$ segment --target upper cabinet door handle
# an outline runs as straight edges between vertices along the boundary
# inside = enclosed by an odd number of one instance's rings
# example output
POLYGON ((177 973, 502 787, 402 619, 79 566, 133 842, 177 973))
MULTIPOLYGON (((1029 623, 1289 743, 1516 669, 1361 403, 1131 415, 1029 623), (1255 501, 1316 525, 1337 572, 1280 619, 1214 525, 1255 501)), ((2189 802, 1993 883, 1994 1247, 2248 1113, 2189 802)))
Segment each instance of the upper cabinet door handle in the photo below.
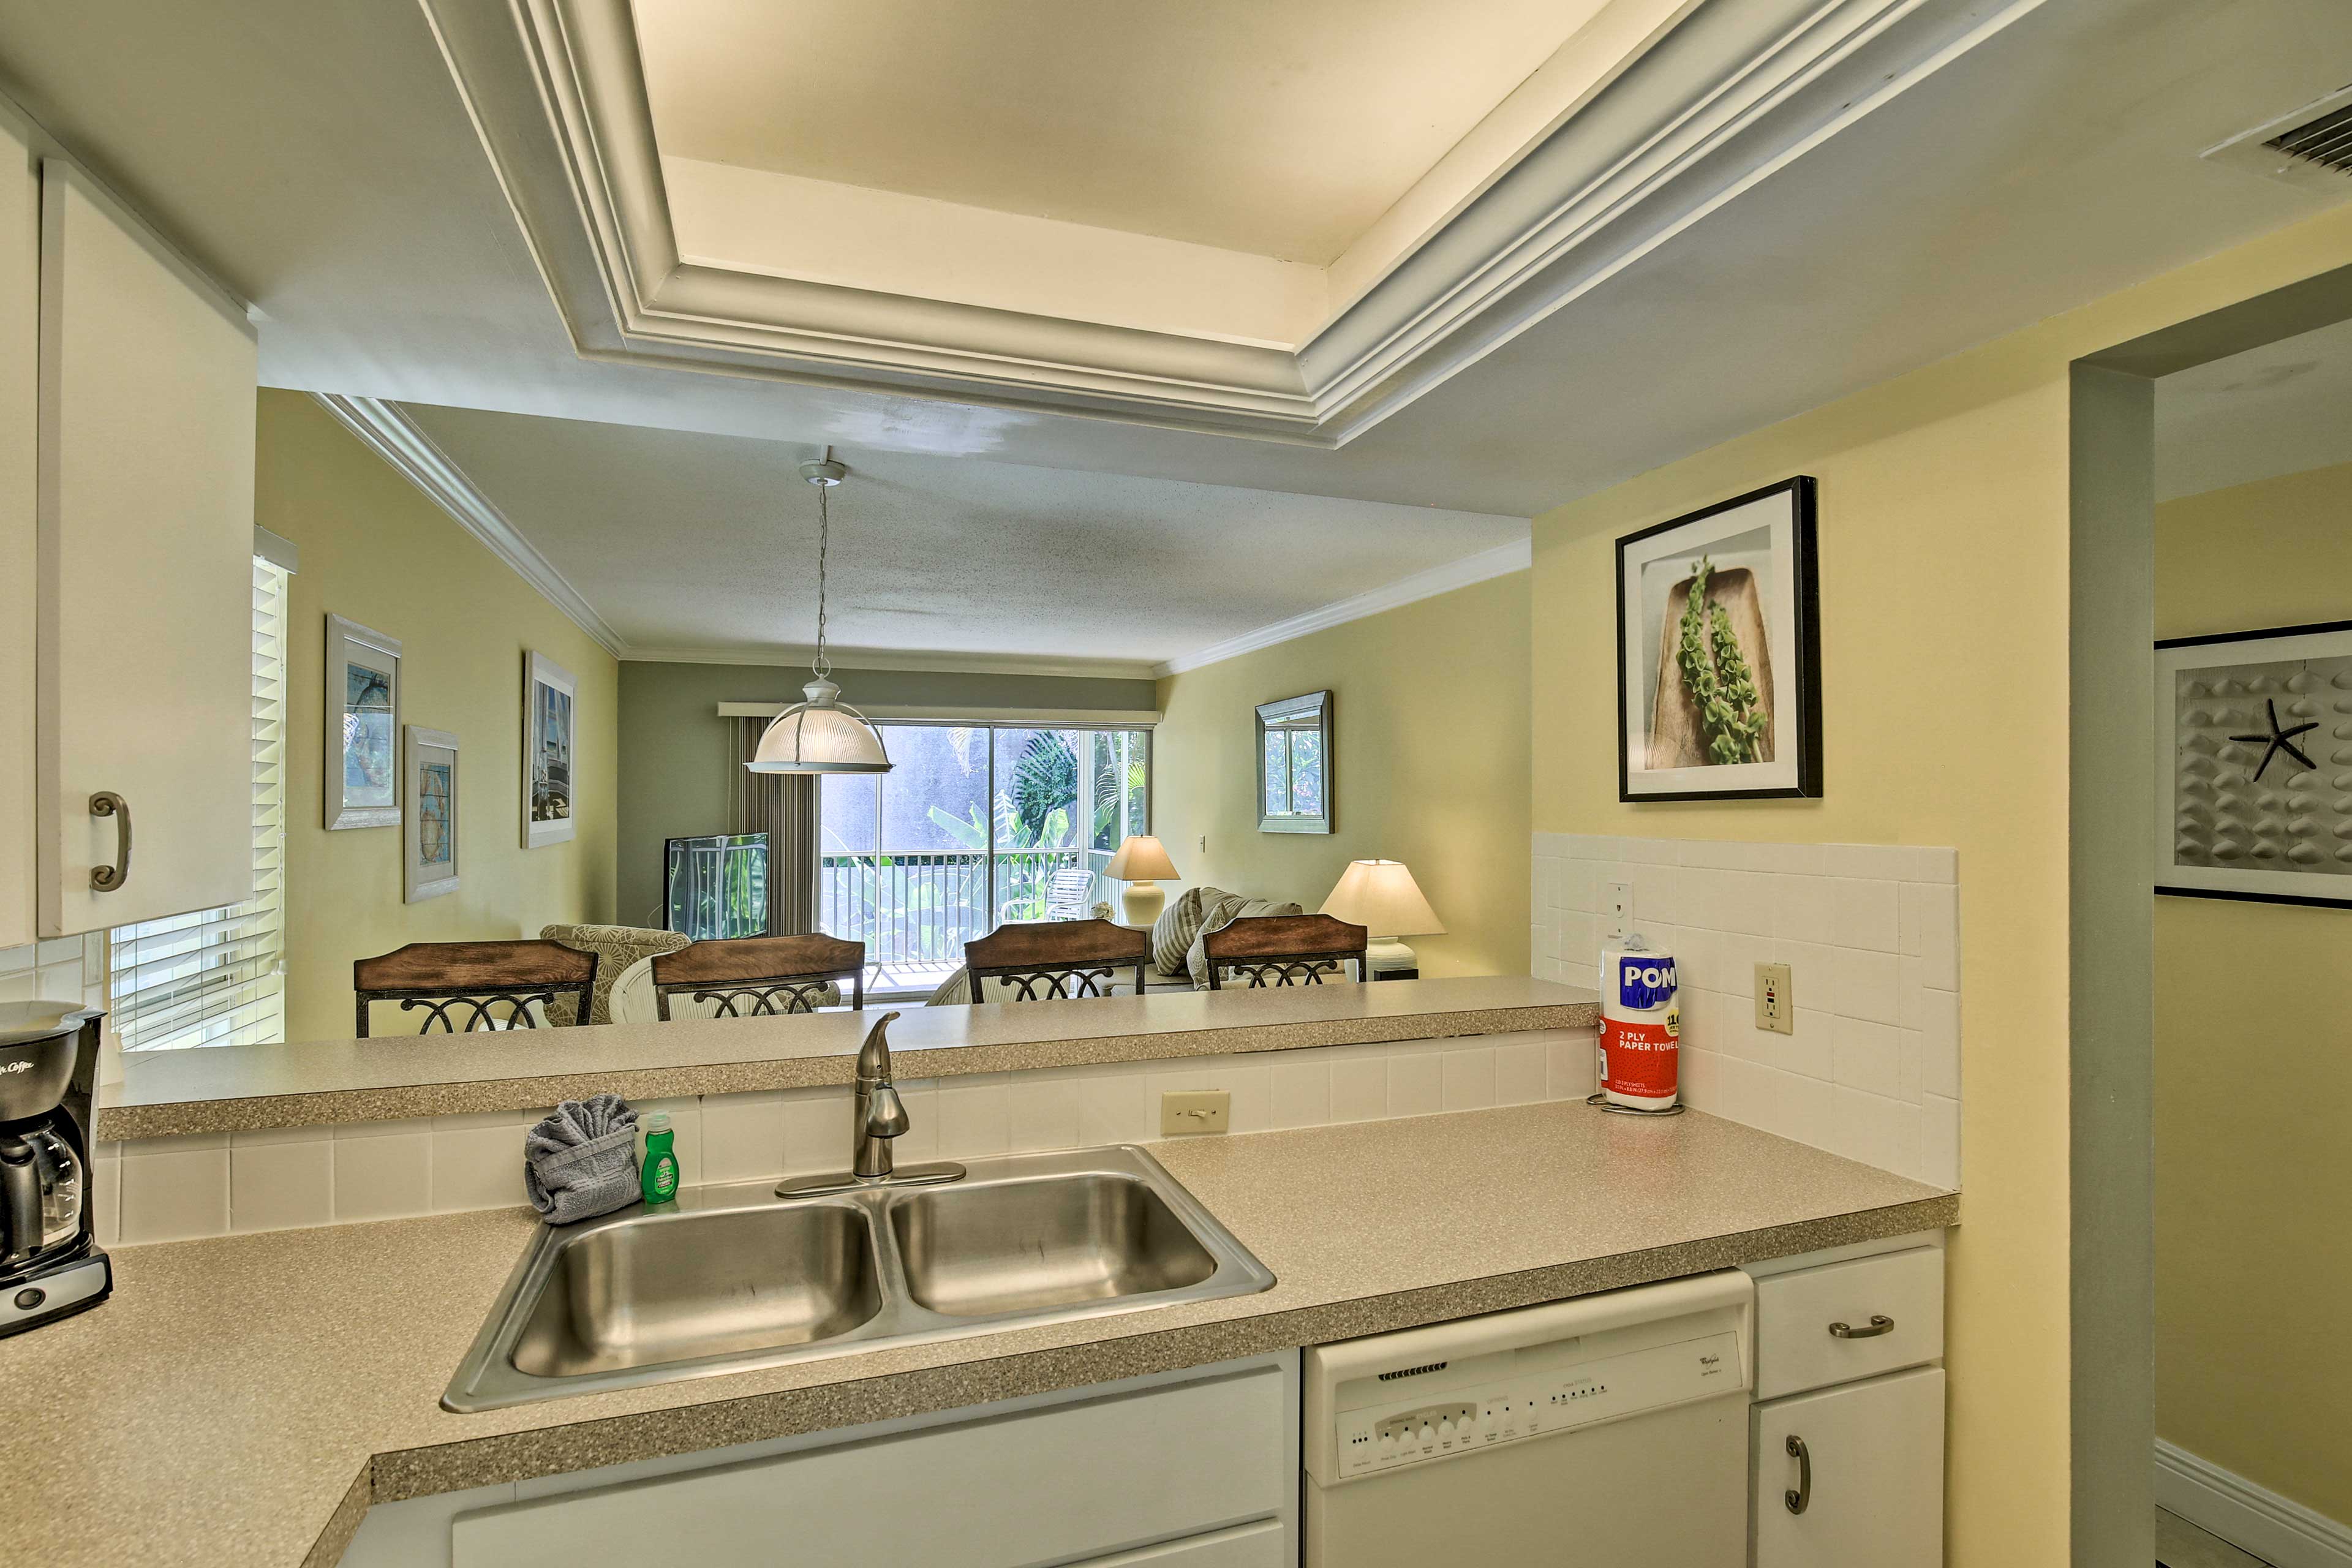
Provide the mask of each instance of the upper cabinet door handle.
POLYGON ((1881 1336, 1893 1331, 1895 1326, 1894 1319, 1882 1314, 1873 1314, 1867 1327, 1856 1329, 1842 1321, 1833 1321, 1828 1325, 1828 1332, 1832 1337, 1843 1340, 1865 1339, 1881 1336))
POLYGON ((119 890, 126 884, 131 869, 132 848, 132 825, 131 810, 126 800, 115 792, 102 791, 91 795, 89 803, 89 814, 97 817, 116 817, 119 821, 118 858, 114 864, 96 866, 90 870, 89 888, 101 892, 119 890))

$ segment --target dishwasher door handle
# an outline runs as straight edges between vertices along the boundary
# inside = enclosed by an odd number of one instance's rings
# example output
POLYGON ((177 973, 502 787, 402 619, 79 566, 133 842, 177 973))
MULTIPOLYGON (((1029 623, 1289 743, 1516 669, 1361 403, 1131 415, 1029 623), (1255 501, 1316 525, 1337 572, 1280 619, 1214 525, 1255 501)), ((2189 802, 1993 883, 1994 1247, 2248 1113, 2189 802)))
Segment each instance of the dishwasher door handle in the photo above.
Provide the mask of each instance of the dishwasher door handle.
POLYGON ((1784 1492, 1784 1504, 1792 1515, 1802 1515, 1809 1509, 1811 1482, 1810 1454, 1804 1438, 1791 1433, 1786 1439, 1786 1453, 1797 1459, 1800 1468, 1798 1488, 1784 1492))

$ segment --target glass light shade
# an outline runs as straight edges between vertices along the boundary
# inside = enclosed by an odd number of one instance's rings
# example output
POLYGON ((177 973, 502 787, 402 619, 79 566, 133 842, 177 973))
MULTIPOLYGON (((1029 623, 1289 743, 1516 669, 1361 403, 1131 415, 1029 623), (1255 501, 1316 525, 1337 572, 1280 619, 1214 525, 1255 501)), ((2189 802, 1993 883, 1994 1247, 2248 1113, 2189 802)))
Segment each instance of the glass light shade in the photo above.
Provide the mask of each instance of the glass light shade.
POLYGON ((1419 889, 1408 868, 1401 861, 1376 859, 1351 861, 1319 911, 1366 928, 1371 935, 1385 937, 1444 933, 1446 929, 1419 889))
POLYGON ((1180 875, 1160 840, 1151 836, 1130 836, 1125 839, 1106 866, 1104 875, 1116 880, 1137 880, 1176 879, 1180 875))
POLYGON ((893 768, 877 731, 856 710, 839 704, 839 688, 821 679, 803 688, 807 700, 783 710, 767 728, 747 769, 758 773, 881 773, 893 768))

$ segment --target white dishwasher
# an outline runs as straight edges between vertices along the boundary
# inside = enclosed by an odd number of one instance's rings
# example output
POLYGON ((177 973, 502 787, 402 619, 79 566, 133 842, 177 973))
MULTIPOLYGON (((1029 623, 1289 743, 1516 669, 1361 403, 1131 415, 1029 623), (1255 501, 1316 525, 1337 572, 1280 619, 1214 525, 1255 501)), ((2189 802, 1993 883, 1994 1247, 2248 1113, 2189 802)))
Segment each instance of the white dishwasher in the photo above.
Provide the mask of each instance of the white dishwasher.
POLYGON ((1748 1407, 1752 1380, 1754 1284, 1745 1273, 1727 1271, 1309 1349, 1303 1375, 1306 1568, 1382 1568, 1444 1563, 1538 1563, 1561 1568, 1740 1568, 1747 1559, 1748 1407))

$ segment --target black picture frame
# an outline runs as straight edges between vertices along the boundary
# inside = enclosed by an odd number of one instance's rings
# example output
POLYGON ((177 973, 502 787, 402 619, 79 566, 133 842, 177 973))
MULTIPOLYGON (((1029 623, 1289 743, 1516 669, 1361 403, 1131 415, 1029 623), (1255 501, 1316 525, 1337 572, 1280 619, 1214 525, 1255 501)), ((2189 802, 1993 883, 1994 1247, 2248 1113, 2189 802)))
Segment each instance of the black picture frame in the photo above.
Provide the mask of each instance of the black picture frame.
MULTIPOLYGON (((2179 822, 2179 696, 2171 679, 2189 668, 2229 668, 2229 664, 2194 665, 2182 650, 2240 651, 2239 665, 2352 658, 2352 620, 2336 620, 2156 640, 2153 645, 2155 665, 2153 772, 2155 796, 2152 888, 2155 895, 2318 908, 2352 909, 2352 875, 2343 876, 2344 890, 2334 894, 2313 889, 2314 872, 2275 870, 2252 866, 2241 868, 2194 867, 2179 863, 2175 846, 2179 822), (2183 877, 2205 879, 2201 883, 2182 880, 2183 877)), ((2338 765, 2313 752, 2321 772, 2338 765)), ((2323 721, 2317 734, 2334 727, 2323 721)))
POLYGON ((1818 485, 1813 476, 1798 475, 1620 537, 1615 542, 1619 796, 1622 803, 1820 798, 1823 792, 1822 693, 1817 552, 1818 485), (1643 717, 1643 764, 1633 766, 1636 668, 1627 656, 1638 631, 1646 660, 1654 643, 1643 607, 1638 601, 1639 568, 1686 548, 1672 537, 1680 533, 1702 550, 1710 537, 1721 537, 1728 513, 1755 511, 1742 528, 1775 527, 1785 521, 1788 592, 1782 609, 1790 621, 1785 639, 1771 637, 1769 602, 1759 609, 1768 639, 1794 668, 1783 681, 1779 662, 1773 664, 1775 757, 1769 762, 1654 769, 1647 765, 1648 717, 1643 717), (1717 766, 1728 775, 1721 787, 1696 784, 1689 777, 1717 766), (1795 733, 1784 754, 1778 730, 1781 715, 1792 717, 1795 733), (1629 561, 1637 568, 1629 586, 1629 561))

